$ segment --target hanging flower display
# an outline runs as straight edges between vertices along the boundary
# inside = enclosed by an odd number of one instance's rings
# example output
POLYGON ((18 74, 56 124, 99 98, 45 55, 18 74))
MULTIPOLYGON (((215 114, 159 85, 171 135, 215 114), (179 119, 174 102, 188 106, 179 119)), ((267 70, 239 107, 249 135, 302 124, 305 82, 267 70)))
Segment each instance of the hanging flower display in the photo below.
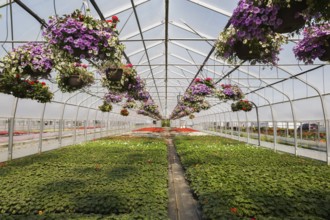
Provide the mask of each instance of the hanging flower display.
POLYGON ((148 112, 152 113, 156 113, 157 110, 158 112, 157 108, 158 110, 158 106, 151 100, 146 101, 148 102, 142 103, 142 109, 148 112))
POLYGON ((122 101, 123 99, 123 95, 119 93, 110 91, 104 96, 104 100, 105 98, 106 102, 111 103, 118 103, 122 101))
POLYGON ((228 62, 233 63, 237 62, 237 57, 241 60, 247 60, 254 64, 258 62, 266 64, 276 64, 278 60, 278 55, 281 49, 281 45, 287 42, 287 38, 281 34, 270 32, 260 33, 260 39, 258 39, 257 35, 248 37, 242 32, 232 27, 230 27, 220 34, 218 40, 216 44, 216 51, 215 53, 216 57, 226 59, 228 62))
POLYGON ((236 62, 238 57, 241 60, 247 60, 254 64, 257 62, 268 64, 276 64, 281 47, 281 45, 287 41, 287 38, 273 31, 273 29, 277 27, 283 23, 283 20, 277 18, 279 7, 272 5, 266 5, 264 1, 248 0, 240 0, 237 7, 234 11, 230 21, 231 26, 221 33, 216 44, 216 51, 215 55, 220 58, 226 59, 230 62, 236 62))
POLYGON ((3 74, 0 78, 0 92, 3 93, 12 95, 18 98, 37 100, 37 101, 42 103, 46 103, 51 101, 53 97, 53 94, 49 89, 45 82, 41 82, 37 80, 31 80, 22 78, 18 73, 14 76, 11 74, 3 74))
POLYGON ((103 104, 98 107, 102 112, 110 112, 112 109, 112 105, 111 104, 106 102, 107 101, 103 101, 103 104))
POLYGON ((322 22, 326 22, 330 20, 330 5, 329 1, 325 0, 320 0, 316 1, 314 0, 306 0, 308 7, 306 11, 305 12, 310 20, 314 20, 319 23, 322 22))
POLYGON ((196 83, 192 85, 191 85, 188 90, 188 93, 193 96, 206 96, 212 94, 213 90, 208 86, 206 84, 200 83, 196 83))
POLYGON ((123 116, 128 116, 129 115, 129 111, 125 108, 123 108, 122 110, 121 108, 120 114, 123 116))
POLYGON ((72 14, 59 17, 53 15, 48 22, 48 27, 44 29, 43 35, 46 39, 54 51, 62 51, 77 59, 91 59, 96 61, 113 60, 121 56, 124 46, 118 43, 118 33, 115 27, 119 19, 113 19, 109 22, 95 19, 89 14, 83 14, 80 10, 76 10, 72 14))
POLYGON ((215 94, 218 94, 218 98, 222 100, 239 100, 245 97, 242 91, 237 85, 225 84, 221 84, 222 90, 220 90, 215 94))
POLYGON ((109 90, 123 93, 129 91, 129 89, 132 85, 136 85, 137 79, 137 75, 136 71, 131 64, 126 64, 128 65, 121 65, 122 71, 123 71, 122 74, 121 79, 117 81, 113 80, 109 80, 106 78, 104 78, 102 83, 105 88, 106 86, 109 90))
POLYGON ((144 88, 143 90, 131 91, 135 93, 132 96, 135 100, 146 101, 149 99, 150 99, 150 95, 149 92, 147 92, 144 88))
POLYGON ((252 103, 247 100, 239 100, 238 102, 234 103, 231 104, 231 108, 233 112, 242 110, 246 112, 247 112, 251 111, 253 106, 252 103))
POLYGON ((59 72, 56 79, 57 79, 58 86, 62 92, 71 92, 75 91, 84 87, 90 86, 94 81, 94 76, 92 72, 87 71, 87 66, 86 64, 78 63, 71 63, 63 62, 59 64, 56 67, 59 72))
POLYGON ((234 28, 238 30, 239 39, 242 40, 246 38, 249 39, 255 38, 260 39, 264 38, 264 34, 270 31, 275 27, 277 27, 283 23, 283 20, 277 18, 279 7, 277 6, 267 6, 263 1, 251 0, 240 0, 237 7, 235 9, 231 18, 230 19, 230 23, 234 28))
POLYGON ((304 15, 304 13, 308 6, 306 0, 268 0, 268 5, 273 8, 275 8, 278 10, 276 14, 276 16, 279 22, 279 25, 275 26, 274 27, 274 31, 278 33, 287 33, 299 30, 300 29, 305 25, 306 21, 304 15))
POLYGON ((14 50, 7 55, 2 58, 0 62, 0 68, 3 69, 3 74, 14 74, 12 75, 19 74, 25 78, 29 77, 38 78, 48 78, 49 74, 53 68, 53 57, 50 49, 47 48, 44 44, 32 43, 28 43, 14 49, 14 50))
POLYGON ((295 55, 298 60, 302 61, 307 64, 312 64, 315 59, 318 58, 323 61, 330 61, 330 22, 325 24, 316 25, 314 26, 305 28, 303 32, 304 39, 300 40, 293 50, 295 55))
POLYGON ((212 78, 208 77, 204 79, 198 78, 197 77, 194 81, 194 84, 203 84, 209 87, 210 88, 214 88, 214 83, 212 78))
POLYGON ((127 100, 125 104, 122 106, 125 108, 132 109, 136 107, 137 105, 135 101, 133 100, 127 100))

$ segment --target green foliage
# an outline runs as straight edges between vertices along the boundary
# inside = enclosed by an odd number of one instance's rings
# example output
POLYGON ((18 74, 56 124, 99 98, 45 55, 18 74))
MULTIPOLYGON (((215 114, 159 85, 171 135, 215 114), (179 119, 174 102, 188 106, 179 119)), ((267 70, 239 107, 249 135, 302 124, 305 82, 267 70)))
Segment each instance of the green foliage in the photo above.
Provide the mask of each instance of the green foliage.
POLYGON ((232 140, 216 137, 201 137, 181 136, 176 138, 175 143, 182 162, 186 170, 186 176, 202 207, 204 219, 249 219, 253 218, 260 219, 330 219, 330 167, 323 163, 286 154, 275 153, 269 150, 255 147, 232 140))
POLYGON ((170 120, 169 119, 165 119, 161 121, 162 128, 163 127, 170 127, 170 120))
POLYGON ((80 145, 72 146, 30 157, 15 160, 0 168, 0 219, 135 219, 167 219, 167 155, 165 142, 149 138, 130 138, 124 137, 99 140, 80 145))

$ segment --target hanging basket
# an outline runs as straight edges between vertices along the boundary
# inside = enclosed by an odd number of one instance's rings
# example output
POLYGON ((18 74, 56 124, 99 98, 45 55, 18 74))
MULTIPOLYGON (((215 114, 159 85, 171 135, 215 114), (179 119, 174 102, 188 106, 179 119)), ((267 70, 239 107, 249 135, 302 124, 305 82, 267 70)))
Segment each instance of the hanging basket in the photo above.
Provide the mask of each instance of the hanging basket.
POLYGON ((249 46, 246 44, 241 43, 243 42, 237 42, 236 44, 235 42, 234 49, 235 50, 237 57, 241 60, 250 60, 259 58, 260 54, 258 54, 252 51, 252 53, 249 52, 250 50, 249 46))
POLYGON ((300 2, 296 1, 291 1, 291 6, 290 8, 286 7, 281 7, 278 12, 277 17, 283 21, 283 23, 279 26, 275 28, 274 29, 275 32, 280 33, 289 33, 297 30, 301 28, 305 25, 306 21, 304 19, 301 15, 297 15, 307 8, 307 5, 306 0, 304 0, 300 2))
POLYGON ((106 78, 110 81, 120 81, 122 77, 123 73, 123 69, 119 68, 108 68, 105 70, 106 78))
POLYGON ((79 75, 70 75, 72 76, 68 77, 67 83, 69 83, 67 84, 73 87, 80 87, 85 83, 80 79, 79 75))
POLYGON ((329 61, 330 61, 330 42, 330 38, 326 41, 328 41, 328 44, 329 46, 324 46, 323 49, 325 49, 325 53, 321 56, 318 58, 322 61, 326 61, 324 62, 329 61))

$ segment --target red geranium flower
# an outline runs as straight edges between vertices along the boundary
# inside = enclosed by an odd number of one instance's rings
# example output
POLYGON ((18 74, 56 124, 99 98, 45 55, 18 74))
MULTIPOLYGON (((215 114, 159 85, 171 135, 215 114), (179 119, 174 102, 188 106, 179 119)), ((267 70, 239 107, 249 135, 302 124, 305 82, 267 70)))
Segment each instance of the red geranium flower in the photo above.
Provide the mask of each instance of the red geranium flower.
POLYGON ((113 17, 112 15, 112 20, 115 24, 116 23, 119 21, 118 17, 114 15, 113 17))
POLYGON ((127 65, 126 63, 126 67, 131 68, 134 66, 130 63, 128 63, 127 65))
POLYGON ((47 84, 44 82, 41 83, 43 87, 44 86, 47 84))
POLYGON ((230 208, 230 211, 233 213, 237 213, 237 208, 233 207, 234 208, 230 208))
POLYGON ((105 20, 107 21, 105 22, 112 23, 112 20, 110 19, 109 20, 105 20))

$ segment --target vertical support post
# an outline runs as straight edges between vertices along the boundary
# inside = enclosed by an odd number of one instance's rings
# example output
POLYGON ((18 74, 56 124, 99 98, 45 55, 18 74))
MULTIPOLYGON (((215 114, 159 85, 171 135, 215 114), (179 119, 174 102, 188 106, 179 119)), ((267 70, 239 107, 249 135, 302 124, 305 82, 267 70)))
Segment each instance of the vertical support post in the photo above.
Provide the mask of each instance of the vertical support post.
POLYGON ((277 150, 277 121, 274 121, 273 124, 273 135, 274 147, 273 145, 274 149, 275 153, 277 150))
POLYGON ((84 120, 84 140, 87 141, 87 131, 88 121, 86 120, 84 120))
POLYGON ((303 140, 302 131, 303 124, 304 123, 300 122, 300 130, 299 128, 300 132, 300 140, 302 141, 303 140))
POLYGON ((46 106, 46 103, 44 103, 42 114, 40 124, 39 140, 38 151, 38 153, 41 153, 42 151, 42 143, 44 128, 44 118, 46 106))
POLYGON ((258 106, 253 102, 251 102, 254 106, 256 109, 257 120, 258 132, 258 146, 260 146, 261 142, 261 137, 260 132, 261 134, 260 128, 260 124, 259 115, 258 106))
POLYGON ((13 142, 14 130, 15 118, 9 118, 8 121, 8 132, 9 136, 8 145, 8 160, 12 160, 13 156, 13 142))

